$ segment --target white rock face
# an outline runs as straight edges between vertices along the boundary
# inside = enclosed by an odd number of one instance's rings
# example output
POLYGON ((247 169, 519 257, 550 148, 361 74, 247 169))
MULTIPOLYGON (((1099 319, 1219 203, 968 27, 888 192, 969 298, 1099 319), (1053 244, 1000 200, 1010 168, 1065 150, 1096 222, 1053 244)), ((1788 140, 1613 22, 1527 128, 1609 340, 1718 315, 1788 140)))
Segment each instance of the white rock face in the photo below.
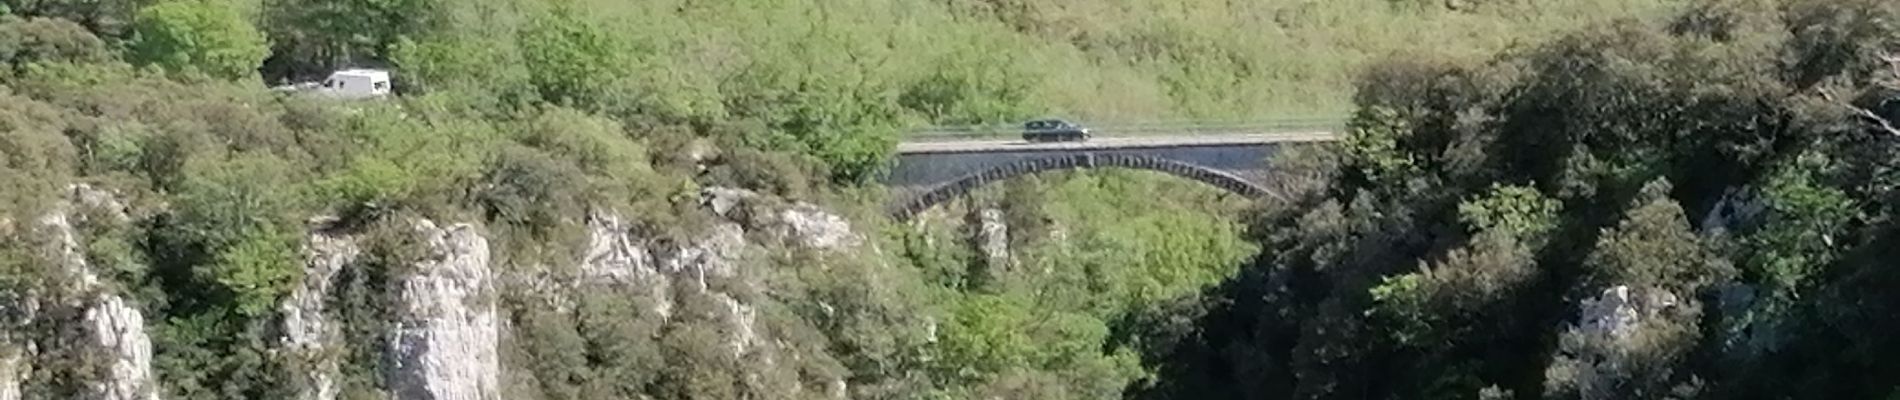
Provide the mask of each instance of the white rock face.
MULTIPOLYGON (((37 311, 36 295, 32 293, 0 293, 0 400, 19 400, 21 396, 20 386, 26 379, 24 368, 26 364, 25 346, 30 345, 14 335, 24 323, 33 319, 37 311)), ((0 235, 8 234, 10 229, 14 228, 12 220, 0 217, 0 235)))
POLYGON ((124 207, 109 193, 82 184, 69 186, 69 201, 59 207, 59 211, 42 217, 39 222, 53 232, 56 249, 66 273, 71 277, 68 290, 80 296, 86 342, 107 357, 102 367, 105 375, 96 381, 87 383, 90 397, 103 400, 157 400, 157 389, 151 375, 151 344, 140 311, 125 303, 123 298, 106 290, 82 253, 75 229, 69 216, 74 213, 73 202, 89 207, 102 207, 113 212, 115 218, 125 219, 124 207))
POLYGON ((325 353, 334 339, 332 323, 326 314, 325 297, 330 291, 334 277, 341 269, 359 256, 360 250, 353 238, 317 231, 308 235, 303 246, 305 261, 305 273, 303 281, 295 288, 280 308, 283 315, 284 347, 303 360, 309 367, 300 377, 303 389, 298 398, 305 400, 331 400, 337 397, 335 378, 338 369, 337 361, 325 353))
POLYGON ((8 350, 0 350, 0 400, 17 400, 21 399, 20 384, 23 379, 19 355, 8 350))
POLYGON ((712 233, 706 239, 686 245, 660 260, 659 264, 664 272, 681 276, 692 280, 696 289, 707 290, 707 277, 725 278, 734 276, 736 272, 735 263, 747 245, 744 236, 744 230, 739 225, 731 223, 721 223, 714 228, 712 233))
POLYGON ((91 270, 89 263, 80 251, 78 238, 72 223, 65 211, 41 217, 39 223, 53 232, 55 249, 64 268, 64 273, 69 274, 71 278, 66 287, 66 292, 79 293, 92 291, 99 286, 100 282, 95 272, 91 270))
POLYGON ((673 305, 671 297, 671 284, 669 279, 661 274, 645 242, 631 234, 631 226, 621 217, 614 215, 596 215, 588 219, 589 244, 580 269, 581 279, 591 282, 618 284, 632 284, 646 288, 644 295, 655 306, 652 311, 665 318, 670 317, 673 305))
POLYGON ((130 220, 127 206, 118 200, 116 195, 108 191, 96 189, 88 185, 82 184, 75 184, 68 187, 74 200, 80 205, 90 208, 107 210, 117 221, 124 222, 130 220))
MULTIPOLYGON (((684 290, 709 296, 721 306, 713 316, 725 324, 726 343, 734 356, 748 360, 757 370, 745 376, 749 383, 760 378, 759 373, 774 373, 775 357, 769 347, 774 343, 758 325, 759 312, 757 308, 710 284, 709 280, 741 277, 741 258, 752 244, 747 241, 745 226, 731 221, 719 222, 705 237, 662 247, 631 233, 630 226, 617 216, 599 215, 588 219, 589 245, 580 267, 581 287, 588 284, 630 284, 640 288, 634 295, 650 297, 662 318, 672 318, 674 290, 684 290)), ((765 215, 752 215, 769 233, 783 235, 787 243, 814 248, 842 248, 863 243, 844 220, 808 205, 799 205, 789 209, 765 215)), ((709 188, 702 199, 716 213, 731 218, 744 200, 757 196, 744 190, 709 188)), ((841 380, 815 389, 841 397, 848 389, 841 380)), ((749 281, 740 280, 737 284, 748 285, 749 281)))
POLYGON ((652 265, 651 256, 643 245, 630 232, 631 226, 617 215, 597 215, 588 219, 587 224, 589 242, 580 272, 584 278, 606 280, 616 282, 628 281, 643 275, 657 275, 657 271, 652 265))
MULTIPOLYGON (((777 212, 751 216, 751 228, 764 230, 792 240, 805 247, 817 249, 834 249, 859 246, 864 239, 853 231, 848 221, 837 215, 828 212, 812 204, 799 202, 777 212)), ((759 195, 749 190, 718 187, 702 188, 702 202, 716 214, 729 219, 737 217, 733 212, 750 200, 758 199, 759 195)))
POLYGON ((1000 209, 992 208, 984 208, 979 213, 978 240, 981 251, 986 255, 992 266, 998 266, 1005 265, 1009 259, 1009 245, 1008 228, 1005 222, 1003 213, 1000 209))
POLYGON ((701 194, 703 203, 719 216, 726 217, 744 201, 756 197, 756 193, 747 190, 721 187, 708 187, 703 189, 701 194))
POLYGON ((1657 290, 1640 291, 1646 293, 1637 293, 1629 286, 1619 285, 1606 289, 1597 299, 1587 299, 1582 303, 1579 328, 1583 334, 1618 341, 1628 340, 1633 333, 1647 320, 1656 316, 1663 311, 1678 306, 1675 296, 1665 291, 1657 290))
POLYGON ((110 378, 92 384, 92 389, 99 399, 157 399, 150 368, 152 354, 151 344, 146 334, 142 316, 138 310, 128 306, 119 296, 101 296, 98 303, 86 311, 84 319, 92 342, 98 345, 111 355, 106 371, 110 378))
POLYGON ((389 384, 396 399, 412 400, 481 400, 498 398, 499 368, 497 350, 499 335, 491 277, 488 242, 471 226, 463 223, 441 228, 431 221, 416 221, 416 228, 430 250, 431 258, 415 266, 414 274, 401 281, 398 326, 393 338, 395 366, 389 384))
POLYGON ((779 212, 779 219, 790 227, 790 235, 798 239, 805 246, 818 249, 832 249, 857 246, 862 242, 862 238, 855 234, 847 221, 843 218, 820 209, 813 205, 800 203, 779 212))
POLYGON ((1559 353, 1546 373, 1547 383, 1555 385, 1559 394, 1572 393, 1579 398, 1587 400, 1610 400, 1628 397, 1627 388, 1633 385, 1642 386, 1668 378, 1668 372, 1633 368, 1637 364, 1651 364, 1670 361, 1668 355, 1655 352, 1659 345, 1666 349, 1674 338, 1666 336, 1669 331, 1654 329, 1661 324, 1669 324, 1671 318, 1682 318, 1678 297, 1664 290, 1649 290, 1620 285, 1605 289, 1597 298, 1584 300, 1580 308, 1580 320, 1560 341, 1559 353), (1636 336, 1647 331, 1648 337, 1636 336), (1649 357, 1640 360, 1630 357, 1649 357))
POLYGON ((727 323, 733 327, 727 339, 735 357, 741 357, 754 347, 759 339, 755 323, 757 315, 756 308, 738 301, 726 295, 719 294, 714 297, 727 307, 727 323))
MULTIPOLYGON (((630 292, 612 292, 647 298, 663 321, 673 319, 676 295, 707 295, 720 305, 711 316, 727 325, 721 330, 734 355, 746 360, 755 370, 744 379, 755 384, 760 375, 786 373, 774 369, 774 339, 759 326, 760 310, 726 291, 731 285, 752 285, 745 278, 716 285, 715 280, 743 278, 741 259, 752 247, 747 238, 747 227, 736 221, 746 200, 757 196, 745 190, 710 188, 703 192, 703 204, 729 220, 717 223, 704 237, 673 244, 640 236, 628 220, 612 214, 590 215, 586 222, 589 242, 572 276, 546 271, 506 278, 541 297, 558 310, 570 310, 576 294, 610 285, 635 288, 630 292)), ((471 226, 457 225, 443 229, 425 220, 416 223, 434 257, 418 265, 413 276, 401 281, 401 317, 393 341, 396 365, 389 384, 396 399, 458 400, 498 398, 499 366, 496 351, 499 326, 491 291, 495 290, 486 242, 471 226)), ((815 248, 847 248, 863 242, 843 219, 808 205, 797 205, 790 209, 743 216, 767 234, 783 234, 784 243, 815 248)), ((813 389, 842 399, 849 391, 841 379, 813 389)), ((339 256, 347 251, 312 252, 312 275, 328 269, 317 266, 325 253, 339 256)), ((328 289, 309 285, 311 293, 328 289)), ((312 238, 313 249, 322 241, 312 238)))

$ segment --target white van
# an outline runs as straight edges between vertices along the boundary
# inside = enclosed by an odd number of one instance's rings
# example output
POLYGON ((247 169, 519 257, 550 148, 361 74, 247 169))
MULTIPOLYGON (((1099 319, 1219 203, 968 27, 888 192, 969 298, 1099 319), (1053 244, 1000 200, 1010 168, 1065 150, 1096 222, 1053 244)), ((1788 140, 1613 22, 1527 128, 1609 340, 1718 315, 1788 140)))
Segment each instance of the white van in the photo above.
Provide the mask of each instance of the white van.
POLYGON ((387 96, 391 91, 391 85, 388 71, 367 69, 349 69, 334 72, 322 82, 320 91, 332 97, 351 99, 371 98, 387 96))

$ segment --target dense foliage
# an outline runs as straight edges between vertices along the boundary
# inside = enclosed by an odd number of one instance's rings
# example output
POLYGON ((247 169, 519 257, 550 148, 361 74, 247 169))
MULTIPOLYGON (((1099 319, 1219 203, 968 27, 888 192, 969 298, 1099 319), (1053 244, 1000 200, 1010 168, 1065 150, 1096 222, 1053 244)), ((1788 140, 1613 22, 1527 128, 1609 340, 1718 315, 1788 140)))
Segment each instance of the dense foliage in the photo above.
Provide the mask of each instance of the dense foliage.
MULTIPOLYGON (((713 398, 803 396, 791 388, 848 379, 854 397, 951 398, 1017 392, 1043 397, 1106 398, 1143 373, 1117 326, 1146 313, 1150 303, 1189 293, 1228 274, 1250 250, 1237 237, 1234 213, 1206 214, 1212 191, 1185 183, 1117 175, 1012 191, 1036 197, 1011 201, 1021 249, 1014 268, 985 272, 958 239, 921 247, 899 226, 876 238, 891 254, 824 255, 773 247, 748 262, 767 291, 746 293, 755 284, 717 283, 759 314, 781 360, 771 370, 729 353, 724 319, 730 298, 683 294, 671 319, 656 316, 639 288, 593 283, 552 300, 524 281, 570 277, 588 215, 619 214, 656 242, 689 242, 705 236, 711 216, 698 205, 701 186, 741 187, 782 199, 821 201, 870 190, 826 185, 866 181, 885 161, 900 127, 925 122, 994 122, 1028 116, 1051 70, 1021 59, 1030 43, 1011 30, 936 4, 919 13, 934 26, 900 44, 872 40, 899 22, 861 16, 837 23, 805 24, 820 3, 692 8, 658 5, 516 4, 502 13, 458 2, 244 2, 194 1, 9 2, 0 20, 0 178, 9 188, 0 195, 0 268, 6 303, 0 356, 28 355, 23 391, 36 399, 80 396, 109 371, 101 355, 86 350, 80 320, 93 292, 117 293, 146 316, 158 390, 165 398, 286 398, 308 389, 292 383, 316 366, 282 347, 283 300, 304 279, 311 229, 340 230, 364 239, 363 254, 338 272, 322 302, 337 323, 340 397, 377 398, 388 392, 395 284, 422 258, 406 220, 478 222, 497 245, 498 301, 510 330, 503 354, 507 398, 713 398), (394 66, 405 93, 386 101, 342 102, 267 90, 261 86, 357 64, 394 66), (59 253, 56 228, 40 220, 64 215, 76 226, 75 245, 102 286, 89 288, 59 253), (1038 198, 1123 199, 1115 203, 1055 201, 1047 213, 1025 211, 1038 198), (106 203, 75 203, 76 183, 110 194, 106 203), (1195 194, 1177 198, 1129 198, 1112 194, 1133 189, 1195 194), (1116 209, 1154 210, 1132 221, 1101 218, 1116 209), (573 307, 549 310, 555 299, 573 307)), ((890 11, 896 6, 865 3, 856 12, 890 11)), ((860 217, 859 226, 874 233, 884 222, 860 217)))
POLYGON ((1219 305, 1199 316, 1198 330, 1153 356, 1162 372, 1138 397, 1203 398, 1885 398, 1900 394, 1894 345, 1891 286, 1900 278, 1888 264, 1893 248, 1893 162, 1900 151, 1891 100, 1900 81, 1900 6, 1884 1, 1743 1, 1703 1, 1673 17, 1622 21, 1475 62, 1426 58, 1388 61, 1366 69, 1356 96, 1360 109, 1339 149, 1338 171, 1291 209, 1269 213, 1254 227, 1264 249, 1253 267, 1222 286, 1219 305))
POLYGON ((1255 250, 1241 239, 1239 217, 1248 209, 1243 202, 1202 184, 1144 172, 1053 174, 1046 180, 1030 177, 976 193, 971 198, 924 217, 923 230, 907 238, 907 257, 924 271, 927 281, 954 290, 934 367, 950 385, 944 394, 952 398, 1117 398, 1127 384, 1147 374, 1138 364, 1143 339, 1155 336, 1156 322, 1174 318, 1162 304, 1197 301, 1199 290, 1228 276, 1255 250), (1166 196, 1122 196, 1117 193, 1171 193, 1166 196), (1003 249, 984 247, 991 240, 1001 242, 1003 249))

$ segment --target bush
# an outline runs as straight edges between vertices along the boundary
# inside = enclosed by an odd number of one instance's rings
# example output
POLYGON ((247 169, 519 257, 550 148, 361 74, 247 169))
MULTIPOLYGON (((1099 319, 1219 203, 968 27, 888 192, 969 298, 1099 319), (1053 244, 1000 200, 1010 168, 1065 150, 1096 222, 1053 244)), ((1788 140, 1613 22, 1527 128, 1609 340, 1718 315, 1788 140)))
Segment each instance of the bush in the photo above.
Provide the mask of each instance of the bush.
POLYGON ((5 63, 17 69, 27 64, 38 63, 89 63, 108 61, 111 55, 106 44, 81 25, 66 20, 55 18, 41 18, 23 19, 0 14, 0 63, 5 63))
POLYGON ((522 34, 520 47, 524 64, 530 72, 531 80, 539 90, 542 98, 553 103, 581 107, 594 107, 604 100, 604 90, 619 81, 626 73, 624 69, 630 60, 623 56, 630 48, 615 41, 619 38, 608 33, 588 19, 575 17, 570 9, 560 8, 548 15, 538 17, 522 34))
POLYGON ((56 109, 42 103, 7 93, 0 87, 0 183, 9 189, 0 192, 0 216, 10 216, 24 220, 46 207, 66 182, 76 156, 71 144, 60 136, 66 128, 56 109))
POLYGON ((501 233, 507 245, 521 261, 541 260, 535 253, 578 254, 572 251, 564 252, 551 251, 560 248, 573 249, 584 244, 580 220, 588 210, 580 197, 571 194, 583 193, 587 183, 587 175, 570 161, 557 158, 543 151, 520 145, 507 145, 489 162, 478 189, 473 195, 474 204, 484 213, 485 220, 490 221, 492 230, 501 233), (558 244, 554 249, 545 248, 544 244, 558 244))
POLYGON ((280 298, 288 293, 303 274, 295 244, 296 212, 303 208, 289 166, 276 158, 254 154, 241 154, 230 160, 197 159, 187 162, 184 181, 177 198, 176 226, 172 238, 197 249, 197 256, 187 251, 186 258, 172 260, 190 265, 199 286, 216 291, 220 299, 228 299, 233 310, 247 317, 260 317, 274 309, 280 298))
POLYGON ((729 150, 721 156, 720 163, 714 167, 709 180, 715 185, 729 185, 792 199, 806 199, 814 189, 814 163, 792 154, 766 152, 752 149, 741 148, 729 150))

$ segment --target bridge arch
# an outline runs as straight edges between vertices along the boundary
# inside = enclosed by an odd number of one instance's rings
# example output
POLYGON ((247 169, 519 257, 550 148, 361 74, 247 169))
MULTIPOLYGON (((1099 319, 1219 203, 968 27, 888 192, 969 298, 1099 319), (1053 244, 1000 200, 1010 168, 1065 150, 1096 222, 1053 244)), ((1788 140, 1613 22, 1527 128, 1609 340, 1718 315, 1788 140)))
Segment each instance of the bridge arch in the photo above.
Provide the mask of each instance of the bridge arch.
POLYGON ((918 214, 949 200, 962 197, 976 189, 992 183, 1022 176, 1057 170, 1110 167, 1154 171, 1208 184, 1220 189, 1250 198, 1261 198, 1271 193, 1267 189, 1227 172, 1170 159, 1141 155, 1080 153, 1013 162, 962 177, 930 189, 896 206, 891 214, 899 220, 908 220, 918 214))

